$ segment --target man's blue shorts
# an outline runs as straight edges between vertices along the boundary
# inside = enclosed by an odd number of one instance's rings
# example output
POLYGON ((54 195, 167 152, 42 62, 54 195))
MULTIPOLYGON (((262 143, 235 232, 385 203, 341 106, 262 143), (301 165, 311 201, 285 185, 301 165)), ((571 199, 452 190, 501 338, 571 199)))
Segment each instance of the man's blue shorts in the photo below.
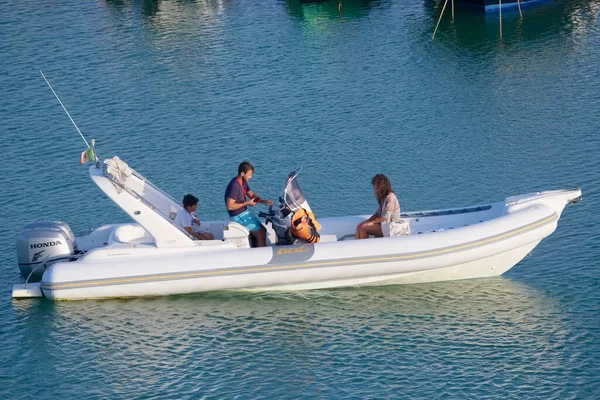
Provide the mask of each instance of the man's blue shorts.
POLYGON ((232 221, 240 224, 244 226, 251 232, 255 231, 260 229, 262 225, 260 221, 255 214, 248 210, 247 210, 236 216, 231 216, 230 219, 232 221))

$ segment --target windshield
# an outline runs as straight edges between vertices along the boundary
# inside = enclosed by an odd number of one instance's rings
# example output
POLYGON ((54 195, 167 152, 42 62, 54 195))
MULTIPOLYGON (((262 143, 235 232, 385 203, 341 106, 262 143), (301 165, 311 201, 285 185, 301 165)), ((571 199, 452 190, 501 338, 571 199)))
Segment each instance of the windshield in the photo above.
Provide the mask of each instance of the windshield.
POLYGON ((303 208, 309 211, 311 210, 300 188, 297 177, 299 173, 300 167, 289 174, 284 189, 284 194, 283 198, 286 205, 293 211, 303 208))

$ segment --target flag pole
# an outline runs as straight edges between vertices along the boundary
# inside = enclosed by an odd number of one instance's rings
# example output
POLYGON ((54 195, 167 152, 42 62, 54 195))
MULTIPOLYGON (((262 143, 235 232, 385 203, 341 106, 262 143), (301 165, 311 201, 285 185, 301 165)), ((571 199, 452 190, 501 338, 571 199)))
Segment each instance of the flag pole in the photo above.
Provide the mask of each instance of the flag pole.
POLYGON ((46 78, 41 70, 40 71, 40 72, 42 76, 59 102, 62 107, 77 130, 81 137, 84 141, 88 148, 91 148, 87 141, 79 129, 60 99, 46 78))
POLYGON ((96 154, 95 145, 95 139, 91 139, 91 146, 94 157, 95 164, 96 168, 99 168, 100 166, 100 161, 96 154))

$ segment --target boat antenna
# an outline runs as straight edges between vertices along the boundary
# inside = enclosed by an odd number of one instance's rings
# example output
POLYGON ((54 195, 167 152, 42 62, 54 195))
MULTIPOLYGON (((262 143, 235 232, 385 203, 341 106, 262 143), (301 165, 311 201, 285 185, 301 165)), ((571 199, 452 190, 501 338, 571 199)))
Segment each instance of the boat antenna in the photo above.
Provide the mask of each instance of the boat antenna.
POLYGON ((49 82, 48 81, 42 71, 40 69, 40 72, 45 81, 50 88, 53 93, 68 116, 70 120, 75 127, 88 148, 88 149, 91 148, 87 141, 79 129, 69 113, 56 93, 49 82))

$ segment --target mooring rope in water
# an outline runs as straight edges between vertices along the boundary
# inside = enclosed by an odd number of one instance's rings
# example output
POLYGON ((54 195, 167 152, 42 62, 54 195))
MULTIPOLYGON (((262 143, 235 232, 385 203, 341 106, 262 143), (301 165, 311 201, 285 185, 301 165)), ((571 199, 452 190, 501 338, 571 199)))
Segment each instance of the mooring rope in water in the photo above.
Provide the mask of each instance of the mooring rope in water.
MULTIPOLYGON (((500 40, 503 40, 502 16, 502 0, 498 0, 499 2, 499 24, 500 36, 500 40)), ((441 13, 432 36, 432 40, 435 40, 435 35, 437 31, 447 4, 448 0, 445 0, 441 13)), ((454 21, 455 17, 454 6, 454 0, 452 0, 451 4, 452 12, 452 20, 454 21)), ((517 0, 517 4, 521 20, 523 17, 522 12, 520 4, 520 0, 517 0)))
POLYGON ((444 12, 447 4, 448 0, 445 0, 445 2, 439 18, 435 28, 434 32, 432 36, 432 40, 434 40, 434 38, 440 23, 444 12))
POLYGON ((502 10, 502 0, 499 0, 499 16, 500 34, 500 40, 502 40, 502 10))
POLYGON ((31 270, 25 282, 25 289, 27 289, 27 286, 29 282, 29 280, 33 274, 40 266, 45 265, 45 263, 49 260, 50 256, 50 254, 48 254, 38 265, 31 270))

